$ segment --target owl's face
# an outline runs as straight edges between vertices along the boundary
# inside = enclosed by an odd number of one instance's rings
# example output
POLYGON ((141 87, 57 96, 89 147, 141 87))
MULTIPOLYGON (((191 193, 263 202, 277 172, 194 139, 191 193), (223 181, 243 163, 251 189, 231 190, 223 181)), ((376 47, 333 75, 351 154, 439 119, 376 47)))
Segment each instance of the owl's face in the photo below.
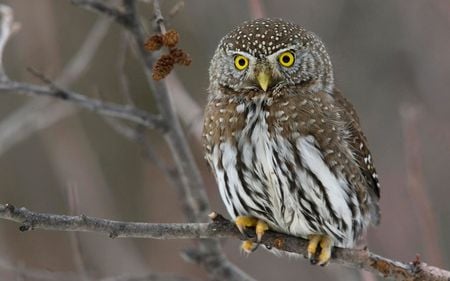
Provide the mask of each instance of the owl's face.
POLYGON ((331 62, 323 44, 317 36, 294 24, 277 19, 260 19, 244 23, 233 30, 222 39, 211 62, 210 71, 210 93, 221 87, 225 87, 243 93, 247 90, 259 90, 263 92, 278 90, 286 86, 300 85, 313 92, 321 90, 326 91, 331 91, 333 87, 333 76, 331 62))

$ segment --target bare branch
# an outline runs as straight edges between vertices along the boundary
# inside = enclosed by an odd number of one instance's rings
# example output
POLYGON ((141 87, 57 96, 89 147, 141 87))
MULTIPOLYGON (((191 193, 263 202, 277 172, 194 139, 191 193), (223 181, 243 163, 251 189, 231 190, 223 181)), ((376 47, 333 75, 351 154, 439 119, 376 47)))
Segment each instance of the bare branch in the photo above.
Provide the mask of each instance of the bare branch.
MULTIPOLYGON (((92 232, 106 234, 113 238, 120 238, 124 237, 135 238, 168 239, 197 239, 220 238, 234 238, 243 240, 249 238, 242 235, 233 223, 216 214, 210 215, 214 222, 208 223, 177 223, 169 224, 147 223, 114 221, 81 215, 77 216, 71 216, 32 212, 24 208, 16 208, 11 205, 0 205, 0 218, 16 222, 21 224, 19 229, 23 231, 38 229, 64 231, 92 232)), ((334 248, 332 262, 351 267, 364 269, 378 274, 384 277, 399 280, 409 280, 448 281, 450 277, 450 272, 445 270, 430 266, 418 261, 407 263, 400 262, 388 259, 370 252, 366 249, 352 249, 334 248)), ((308 240, 280 233, 269 231, 264 236, 262 242, 268 249, 274 249, 305 256, 308 240)))
POLYGON ((149 273, 140 276, 132 275, 126 275, 111 277, 103 278, 99 280, 101 281, 192 281, 192 280, 186 277, 174 275, 175 274, 163 273, 149 273))
POLYGON ((99 18, 95 23, 87 35, 85 40, 71 60, 67 63, 62 72, 58 77, 55 82, 55 84, 65 86, 65 87, 69 85, 79 78, 84 71, 88 68, 101 43, 107 34, 112 22, 109 18, 99 18))
POLYGON ((81 107, 98 113, 106 116, 118 118, 134 122, 151 129, 157 129, 161 131, 165 131, 165 126, 163 121, 160 117, 152 115, 140 109, 126 107, 115 103, 104 102, 100 100, 89 98, 73 91, 65 90, 56 87, 42 86, 32 84, 13 81, 4 81, 0 83, 0 91, 21 93, 33 96, 46 96, 69 102, 81 107))

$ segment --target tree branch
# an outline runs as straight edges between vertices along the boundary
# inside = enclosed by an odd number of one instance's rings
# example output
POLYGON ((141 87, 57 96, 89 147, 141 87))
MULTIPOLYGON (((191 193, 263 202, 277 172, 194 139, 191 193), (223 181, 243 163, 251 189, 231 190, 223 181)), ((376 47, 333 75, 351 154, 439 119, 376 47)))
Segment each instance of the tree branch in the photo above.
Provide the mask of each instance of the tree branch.
MULTIPOLYGON (((233 238, 242 240, 249 239, 241 234, 233 223, 214 213, 210 217, 214 220, 209 223, 146 223, 117 221, 85 216, 86 215, 75 216, 59 215, 33 212, 23 208, 16 208, 11 205, 0 205, 0 218, 20 223, 19 231, 26 231, 36 229, 63 231, 92 232, 105 234, 112 238, 139 238, 162 239, 198 239, 221 238, 233 238)), ((419 261, 405 263, 389 259, 370 252, 366 249, 351 249, 335 248, 331 262, 351 267, 364 269, 378 274, 386 278, 411 281, 415 280, 442 281, 450 281, 450 272, 439 268, 433 267, 419 261)), ((268 231, 262 239, 262 244, 269 249, 276 249, 281 251, 305 256, 308 240, 276 232, 268 231)))
POLYGON ((0 81, 0 91, 20 93, 35 96, 44 96, 56 98, 65 101, 70 102, 81 107, 106 116, 118 118, 134 122, 151 129, 157 129, 163 132, 165 131, 165 124, 161 117, 150 114, 148 112, 135 108, 128 107, 114 103, 106 102, 97 99, 89 98, 76 92, 62 89, 53 85, 49 86, 43 86, 8 80, 6 81, 0 81))

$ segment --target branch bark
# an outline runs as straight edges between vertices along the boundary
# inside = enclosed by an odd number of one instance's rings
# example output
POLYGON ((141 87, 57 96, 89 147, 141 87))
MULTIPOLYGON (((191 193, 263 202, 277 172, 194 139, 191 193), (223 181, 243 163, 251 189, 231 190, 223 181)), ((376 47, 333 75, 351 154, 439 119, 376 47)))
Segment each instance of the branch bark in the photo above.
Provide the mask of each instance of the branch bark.
MULTIPOLYGON (((65 231, 89 232, 105 234, 112 238, 139 238, 162 239, 194 239, 231 238, 244 240, 249 238, 241 234, 233 223, 214 213, 210 215, 213 221, 209 223, 148 223, 116 221, 86 216, 84 215, 72 216, 33 212, 23 208, 16 208, 9 204, 4 205, 0 204, 0 218, 20 223, 19 231, 26 231, 35 229, 65 231)), ((373 253, 365 249, 351 249, 335 248, 331 262, 341 264, 346 266, 368 270, 386 278, 398 280, 419 281, 450 281, 450 272, 418 261, 407 263, 392 260, 373 253)), ((308 240, 280 233, 269 231, 263 236, 262 243, 266 248, 296 254, 305 257, 308 240)))

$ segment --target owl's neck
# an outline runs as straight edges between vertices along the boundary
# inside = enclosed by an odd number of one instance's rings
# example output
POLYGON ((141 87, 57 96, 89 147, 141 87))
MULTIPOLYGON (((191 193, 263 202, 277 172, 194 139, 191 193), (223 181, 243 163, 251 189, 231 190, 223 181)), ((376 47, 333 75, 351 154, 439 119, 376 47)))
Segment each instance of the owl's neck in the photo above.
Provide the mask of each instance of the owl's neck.
POLYGON ((324 92, 332 94, 335 88, 334 77, 333 67, 330 59, 324 50, 320 57, 316 55, 315 59, 317 63, 315 73, 319 73, 318 77, 314 77, 311 81, 310 85, 308 85, 309 91, 315 93, 320 92, 324 92))

